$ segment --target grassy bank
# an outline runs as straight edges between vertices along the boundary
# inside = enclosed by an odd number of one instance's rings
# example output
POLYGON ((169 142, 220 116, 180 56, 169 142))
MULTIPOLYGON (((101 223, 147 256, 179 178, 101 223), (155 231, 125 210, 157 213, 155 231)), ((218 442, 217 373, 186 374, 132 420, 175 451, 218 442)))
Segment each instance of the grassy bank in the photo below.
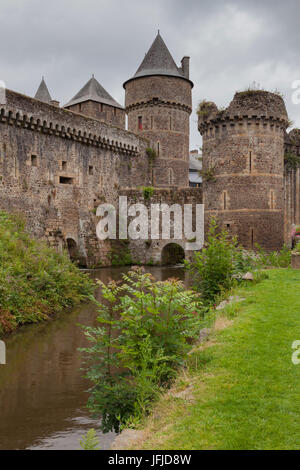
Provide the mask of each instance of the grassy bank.
POLYGON ((300 365, 296 366, 291 361, 293 340, 300 339, 300 297, 299 293, 300 271, 288 269, 276 269, 268 271, 269 278, 257 284, 237 289, 236 294, 245 300, 235 303, 216 313, 216 322, 211 334, 206 342, 195 347, 186 368, 178 379, 173 390, 162 397, 151 415, 144 424, 142 436, 133 447, 145 449, 299 449, 300 421, 299 417, 300 401, 300 365))
POLYGON ((40 242, 32 239, 25 231, 23 222, 16 216, 0 211, 0 336, 15 329, 20 325, 45 320, 52 314, 74 305, 93 293, 93 283, 88 277, 80 272, 78 268, 71 263, 67 255, 62 255, 40 242))

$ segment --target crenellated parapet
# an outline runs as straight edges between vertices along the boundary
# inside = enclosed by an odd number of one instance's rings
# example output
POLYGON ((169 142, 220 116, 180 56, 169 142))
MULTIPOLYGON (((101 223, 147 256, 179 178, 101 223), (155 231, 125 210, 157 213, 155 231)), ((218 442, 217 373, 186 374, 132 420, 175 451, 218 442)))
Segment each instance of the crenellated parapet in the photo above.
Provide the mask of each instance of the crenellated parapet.
POLYGON ((82 143, 82 144, 96 147, 122 154, 134 156, 138 155, 140 151, 139 141, 141 137, 117 127, 107 124, 96 119, 83 116, 72 112, 62 108, 58 108, 49 104, 41 102, 17 93, 7 90, 6 95, 7 103, 0 108, 0 123, 6 123, 12 126, 21 127, 32 131, 50 135, 82 143))
POLYGON ((285 130, 288 125, 288 117, 286 111, 284 102, 280 95, 260 90, 248 90, 248 91, 236 93, 228 108, 219 110, 215 103, 204 101, 199 105, 198 112, 198 128, 201 135, 210 136, 213 129, 216 133, 221 128, 232 128, 236 126, 249 126, 253 125, 274 128, 277 130, 285 130))

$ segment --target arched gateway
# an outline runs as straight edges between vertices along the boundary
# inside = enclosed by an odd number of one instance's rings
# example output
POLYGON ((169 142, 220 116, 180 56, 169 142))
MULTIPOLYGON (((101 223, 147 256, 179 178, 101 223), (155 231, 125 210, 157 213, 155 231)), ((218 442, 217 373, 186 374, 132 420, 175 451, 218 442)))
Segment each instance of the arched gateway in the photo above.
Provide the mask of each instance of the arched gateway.
POLYGON ((161 264, 164 265, 171 265, 182 264, 185 258, 185 252, 184 250, 179 244, 175 243, 170 243, 166 245, 165 245, 161 253, 161 264))

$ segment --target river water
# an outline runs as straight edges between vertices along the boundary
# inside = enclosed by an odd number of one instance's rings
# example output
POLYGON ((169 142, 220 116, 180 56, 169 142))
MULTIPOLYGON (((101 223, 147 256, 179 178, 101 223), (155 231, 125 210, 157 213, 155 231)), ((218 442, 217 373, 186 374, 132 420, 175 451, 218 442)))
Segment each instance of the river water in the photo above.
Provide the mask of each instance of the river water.
MULTIPOLYGON (((99 422, 93 419, 86 408, 88 383, 83 377, 84 373, 81 369, 81 356, 77 348, 85 347, 87 343, 79 324, 90 325, 96 324, 97 309, 93 303, 87 303, 67 312, 55 316, 48 322, 21 327, 16 333, 4 338, 7 350, 6 365, 0 365, 0 449, 47 449, 60 450, 79 449, 79 439, 92 427, 97 428, 99 422)), ((119 280, 127 268, 104 268, 89 272, 92 278, 106 282, 110 279, 119 280)), ((179 267, 152 267, 147 269, 159 280, 164 280, 170 277, 184 278, 184 270, 179 267)), ((113 432, 104 435, 98 432, 101 448, 108 449, 114 437, 113 432)), ((100 292, 95 296, 100 300, 100 292)))

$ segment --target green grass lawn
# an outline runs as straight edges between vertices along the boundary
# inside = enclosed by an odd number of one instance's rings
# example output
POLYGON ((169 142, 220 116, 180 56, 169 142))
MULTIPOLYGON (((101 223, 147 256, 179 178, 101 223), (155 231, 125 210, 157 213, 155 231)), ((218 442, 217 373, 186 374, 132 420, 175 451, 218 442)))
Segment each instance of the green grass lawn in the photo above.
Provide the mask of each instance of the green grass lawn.
POLYGON ((220 315, 230 317, 234 321, 227 328, 214 332, 212 337, 205 347, 197 350, 191 356, 188 382, 193 383, 193 401, 166 395, 156 407, 151 417, 146 420, 144 431, 145 438, 136 444, 136 448, 157 449, 300 449, 300 365, 293 365, 291 358, 293 351, 291 346, 294 340, 300 340, 300 271, 289 269, 276 269, 267 271, 269 278, 253 286, 237 290, 237 294, 247 299, 228 308, 220 315))

